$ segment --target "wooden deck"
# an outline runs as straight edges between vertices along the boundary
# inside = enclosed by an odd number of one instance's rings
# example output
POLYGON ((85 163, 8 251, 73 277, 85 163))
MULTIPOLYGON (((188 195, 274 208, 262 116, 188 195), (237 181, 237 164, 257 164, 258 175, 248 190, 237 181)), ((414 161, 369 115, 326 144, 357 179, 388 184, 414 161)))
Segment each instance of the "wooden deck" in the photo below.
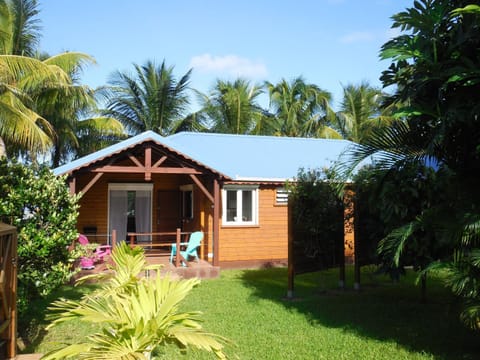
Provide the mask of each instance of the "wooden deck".
MULTIPOLYGON (((187 262, 187 266, 180 266, 176 267, 174 264, 170 263, 170 251, 158 249, 152 250, 145 250, 146 258, 148 264, 162 265, 161 273, 163 274, 170 273, 173 277, 184 278, 189 278, 196 277, 202 279, 219 277, 221 267, 213 266, 208 262, 203 260, 187 262)), ((89 270, 82 270, 77 274, 76 278, 89 274, 97 273, 101 272, 108 271, 107 264, 108 261, 96 264, 95 269, 89 270)))
POLYGON ((16 360, 39 360, 41 358, 42 354, 19 354, 18 356, 17 354, 16 360))

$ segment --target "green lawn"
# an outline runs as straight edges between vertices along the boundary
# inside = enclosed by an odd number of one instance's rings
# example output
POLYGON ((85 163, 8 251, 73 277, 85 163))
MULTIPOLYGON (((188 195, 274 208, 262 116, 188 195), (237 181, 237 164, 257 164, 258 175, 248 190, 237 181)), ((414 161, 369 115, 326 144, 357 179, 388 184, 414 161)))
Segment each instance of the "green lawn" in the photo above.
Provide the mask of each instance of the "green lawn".
MULTIPOLYGON (((419 289, 413 283, 415 278, 411 275, 395 284, 385 277, 374 276, 366 270, 362 275, 362 290, 358 292, 351 290, 340 291, 336 289, 338 274, 336 270, 297 276, 295 284, 295 300, 286 300, 287 271, 281 267, 261 270, 241 270, 222 271, 220 279, 204 280, 183 303, 183 310, 202 310, 204 314, 204 326, 207 330, 224 336, 232 340, 236 345, 228 348, 227 353, 236 355, 241 359, 431 359, 480 359, 480 345, 479 336, 465 329, 458 321, 458 311, 453 298, 435 279, 429 279, 428 300, 426 304, 419 303, 419 289)), ((30 351, 43 352, 52 347, 58 341, 76 341, 95 330, 89 326, 77 323, 69 323, 48 332, 37 332, 30 351)), ((190 350, 184 358, 193 359, 213 359, 211 355, 190 350)), ((165 359, 179 358, 180 354, 176 348, 165 348, 165 359)), ((69 292, 71 297, 80 296, 68 288, 63 288, 61 293, 69 292)), ((44 304, 39 304, 34 312, 41 315, 44 304)), ((41 317, 36 323, 43 323, 41 317)))

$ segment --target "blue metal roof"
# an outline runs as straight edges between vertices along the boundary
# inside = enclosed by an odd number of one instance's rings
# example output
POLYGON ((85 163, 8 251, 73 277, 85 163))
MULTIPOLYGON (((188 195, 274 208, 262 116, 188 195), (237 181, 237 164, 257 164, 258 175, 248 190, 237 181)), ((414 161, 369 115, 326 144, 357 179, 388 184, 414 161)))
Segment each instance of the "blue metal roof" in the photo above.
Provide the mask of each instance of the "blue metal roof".
POLYGON ((177 150, 235 180, 246 180, 282 181, 296 177, 300 168, 308 169, 329 167, 352 142, 344 140, 282 137, 201 133, 194 133, 184 132, 167 137, 177 150))
POLYGON ((163 137, 152 131, 148 131, 62 166, 54 169, 54 174, 64 174, 119 152, 140 143, 150 140, 159 143, 234 180, 243 181, 282 181, 295 177, 300 168, 308 169, 329 167, 352 142, 344 140, 301 138, 203 133, 185 132, 163 137))

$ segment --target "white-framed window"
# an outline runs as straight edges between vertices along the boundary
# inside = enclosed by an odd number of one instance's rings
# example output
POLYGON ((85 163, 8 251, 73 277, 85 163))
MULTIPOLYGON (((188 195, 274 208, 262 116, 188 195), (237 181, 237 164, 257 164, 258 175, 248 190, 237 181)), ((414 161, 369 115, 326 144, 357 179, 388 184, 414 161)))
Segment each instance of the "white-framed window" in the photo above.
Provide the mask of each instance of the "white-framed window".
POLYGON ((193 185, 182 185, 184 186, 180 186, 182 205, 181 203, 182 218, 185 219, 193 219, 194 215, 193 209, 193 185))
POLYGON ((223 225, 258 225, 258 186, 243 186, 227 185, 222 190, 222 221, 223 225))

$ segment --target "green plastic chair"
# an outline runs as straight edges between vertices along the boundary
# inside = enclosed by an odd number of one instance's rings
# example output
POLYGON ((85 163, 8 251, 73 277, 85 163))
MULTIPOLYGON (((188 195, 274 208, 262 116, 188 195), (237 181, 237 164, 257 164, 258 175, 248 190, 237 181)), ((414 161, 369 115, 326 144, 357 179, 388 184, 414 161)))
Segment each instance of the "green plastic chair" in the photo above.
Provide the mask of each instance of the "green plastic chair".
MULTIPOLYGON (((188 261, 190 257, 194 257, 198 263, 199 259, 197 249, 200 245, 203 239, 204 235, 202 231, 198 231, 192 233, 187 244, 187 247, 185 251, 180 251, 181 256, 188 261)), ((172 247, 170 257, 170 262, 172 263, 175 256, 177 252, 176 244, 172 244, 172 247)), ((186 267, 186 265, 182 260, 182 265, 186 267)))

